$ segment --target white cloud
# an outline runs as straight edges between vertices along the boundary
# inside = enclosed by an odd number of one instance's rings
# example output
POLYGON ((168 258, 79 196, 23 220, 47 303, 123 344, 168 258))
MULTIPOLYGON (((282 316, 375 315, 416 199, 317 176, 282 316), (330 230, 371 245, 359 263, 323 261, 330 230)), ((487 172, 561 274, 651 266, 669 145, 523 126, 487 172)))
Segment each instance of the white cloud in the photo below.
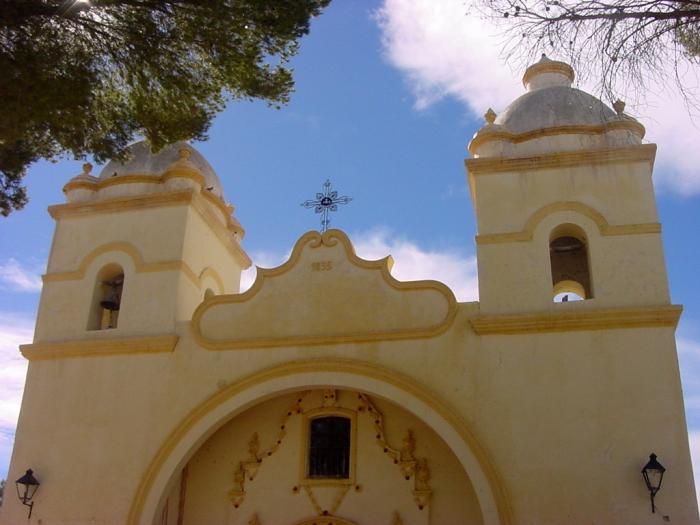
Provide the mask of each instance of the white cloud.
MULTIPOLYGON (((420 110, 446 97, 451 97, 463 102, 474 116, 480 116, 491 106, 497 113, 515 98, 524 93, 520 80, 523 71, 513 72, 501 57, 503 38, 502 30, 492 25, 473 9, 467 17, 470 0, 385 0, 382 6, 374 15, 381 30, 384 53, 389 63, 402 71, 415 98, 415 107, 420 110)), ((682 194, 700 193, 700 171, 695 168, 700 162, 700 148, 695 147, 700 127, 692 122, 682 96, 670 88, 656 93, 647 93, 644 106, 636 108, 628 106, 628 113, 637 114, 647 128, 649 141, 656 141, 659 147, 655 177, 661 186, 682 194)))
MULTIPOLYGON (((387 229, 377 229, 372 231, 351 234, 350 238, 358 256, 368 260, 376 260, 391 255, 395 261, 391 273, 397 279, 403 281, 431 279, 442 282, 451 288, 459 301, 472 301, 478 299, 478 285, 476 269, 476 256, 464 254, 457 249, 431 250, 421 247, 413 241, 392 235, 387 229)), ((258 252, 252 256, 255 265, 267 268, 276 267, 287 260, 291 252, 284 253, 258 252)), ((241 291, 247 290, 255 280, 255 267, 242 273, 241 291)))
POLYGON ((397 279, 403 281, 430 279, 442 282, 452 289, 459 301, 471 301, 478 300, 478 286, 476 256, 464 254, 457 249, 431 250, 421 247, 414 242, 405 238, 393 236, 389 231, 379 229, 374 231, 357 234, 351 236, 357 254, 364 259, 375 260, 391 255, 394 260, 394 265, 391 273, 397 279))
POLYGON ((34 323, 32 319, 9 312, 0 312, 0 478, 2 478, 7 470, 9 463, 25 380, 27 363, 18 350, 19 345, 31 342, 33 338, 34 323))
POLYGON ((39 274, 39 269, 40 265, 34 264, 30 266, 22 264, 14 258, 9 258, 4 262, 0 262, 0 287, 4 290, 19 292, 37 292, 41 290, 42 284, 41 278, 39 274))

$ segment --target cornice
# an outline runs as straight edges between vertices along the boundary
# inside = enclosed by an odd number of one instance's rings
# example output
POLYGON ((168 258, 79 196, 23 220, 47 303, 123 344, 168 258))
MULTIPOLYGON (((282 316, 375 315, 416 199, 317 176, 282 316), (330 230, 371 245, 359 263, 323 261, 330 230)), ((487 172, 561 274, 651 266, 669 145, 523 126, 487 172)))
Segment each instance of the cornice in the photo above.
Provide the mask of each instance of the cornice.
POLYGON ((101 357, 119 355, 148 354, 173 352, 179 337, 174 335, 163 335, 161 336, 129 337, 106 339, 85 339, 50 342, 42 342, 30 344, 20 345, 20 350, 23 356, 30 361, 90 357, 101 357))
POLYGON ((490 158, 492 157, 465 159, 465 165, 470 176, 476 176, 507 172, 513 172, 570 167, 585 165, 590 165, 645 161, 650 162, 653 168, 656 151, 656 144, 642 144, 621 148, 596 149, 568 152, 561 152, 532 156, 512 158, 502 157, 490 158))
POLYGON ((593 208, 583 203, 575 201, 563 201, 553 203, 542 207, 536 211, 529 217, 521 231, 485 234, 476 235, 476 244, 481 245, 531 241, 534 236, 535 229, 544 218, 553 213, 571 211, 591 219, 597 226, 599 231, 602 236, 649 234, 661 234, 661 226, 658 222, 650 223, 637 223, 618 225, 611 225, 603 215, 593 208))
MULTIPOLYGON (((232 207, 226 205, 214 195, 204 194, 191 190, 170 192, 161 192, 86 202, 71 203, 49 206, 48 211, 55 220, 71 217, 102 213, 112 213, 157 207, 187 204, 192 205, 230 253, 241 265, 243 269, 250 267, 252 261, 239 244, 232 239, 232 234, 241 230, 240 225, 230 217, 232 207), (224 213, 226 224, 209 208, 209 203, 224 207, 220 210, 224 213)), ((139 174, 132 177, 141 177, 139 174)))
POLYGON ((635 307, 557 312, 553 311, 529 314, 488 315, 474 317, 469 321, 475 333, 479 335, 505 335, 537 333, 579 331, 663 327, 676 327, 682 311, 682 305, 664 305, 649 307, 635 307))

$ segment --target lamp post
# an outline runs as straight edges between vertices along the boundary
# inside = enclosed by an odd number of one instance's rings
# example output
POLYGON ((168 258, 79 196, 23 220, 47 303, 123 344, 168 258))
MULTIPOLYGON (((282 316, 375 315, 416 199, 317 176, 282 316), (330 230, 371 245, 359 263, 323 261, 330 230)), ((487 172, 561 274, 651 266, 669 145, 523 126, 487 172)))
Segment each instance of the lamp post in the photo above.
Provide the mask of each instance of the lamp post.
POLYGON ((656 494, 660 489, 664 473, 666 469, 658 462, 656 454, 652 453, 648 462, 641 471, 650 494, 652 509, 652 513, 655 513, 655 509, 654 498, 656 494))
POLYGON ((16 480, 16 484, 18 496, 22 504, 29 507, 29 512, 28 519, 31 518, 32 509, 34 504, 32 500, 34 495, 40 484, 33 475, 32 469, 28 469, 23 476, 16 480))

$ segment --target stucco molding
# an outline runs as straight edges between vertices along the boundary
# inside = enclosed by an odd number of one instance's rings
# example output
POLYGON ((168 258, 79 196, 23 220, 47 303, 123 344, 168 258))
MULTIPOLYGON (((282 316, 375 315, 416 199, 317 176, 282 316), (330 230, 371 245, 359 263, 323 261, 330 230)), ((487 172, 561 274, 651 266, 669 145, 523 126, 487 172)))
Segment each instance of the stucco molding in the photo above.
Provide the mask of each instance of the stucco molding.
POLYGON ((172 352, 180 337, 172 335, 165 335, 161 336, 153 336, 106 339, 98 338, 53 342, 42 342, 30 344, 20 345, 20 351, 27 360, 34 361, 71 358, 94 357, 102 357, 118 355, 165 353, 172 352))
MULTIPOLYGON (((361 378, 377 386, 368 388, 369 384, 360 389, 392 400, 394 396, 386 392, 376 392, 378 385, 385 385, 391 390, 402 393, 402 406, 415 414, 422 414, 447 425, 469 452, 479 472, 466 470, 474 485, 486 525, 513 525, 513 516, 505 486, 488 453, 464 420, 454 408, 426 386, 399 372, 363 361, 339 359, 311 359, 289 362, 256 372, 216 392, 193 409, 180 421, 162 442, 145 470, 134 495, 127 519, 127 525, 144 525, 152 521, 161 491, 166 487, 170 476, 169 467, 181 463, 190 442, 198 443, 200 433, 209 432, 214 421, 220 418, 222 408, 248 407, 255 396, 268 397, 280 389, 284 390, 290 377, 296 376, 295 385, 302 390, 309 386, 310 379, 326 382, 328 373, 336 377, 330 384, 357 389, 357 382, 349 378, 361 378)), ((452 439, 433 428, 453 450, 464 466, 467 458, 461 457, 452 439)), ((229 412, 226 421, 236 415, 229 412)), ((430 426, 432 422, 422 418, 430 426)))
MULTIPOLYGON (((653 167, 656 151, 656 144, 643 144, 627 147, 561 152, 532 156, 512 158, 504 157, 489 157, 465 159, 465 165, 470 177, 507 172, 514 172, 531 171, 543 169, 558 169, 568 167, 633 162, 649 162, 653 167)), ((540 138, 534 136, 530 138, 540 138)))
POLYGON ((604 330, 649 327, 676 327, 682 312, 682 305, 667 305, 665 306, 620 308, 554 312, 527 314, 503 315, 487 315, 475 317, 469 320, 474 332, 479 335, 512 334, 577 331, 604 330))
POLYGON ((532 241, 537 226, 549 215, 560 212, 574 212, 589 218, 596 224, 601 235, 605 236, 651 234, 661 234, 661 226, 658 222, 617 225, 611 225, 602 213, 583 203, 575 201, 565 201, 554 203, 541 207, 528 218, 521 231, 513 232, 486 234, 480 234, 476 236, 477 245, 532 241))
MULTIPOLYGON (((139 195, 120 197, 84 202, 71 203, 49 206, 48 211, 52 218, 56 220, 73 217, 102 213, 113 213, 166 206, 191 205, 210 228, 227 250, 239 263, 244 270, 252 264, 251 260, 232 235, 243 232, 239 222, 230 215, 233 208, 227 205, 217 197, 210 192, 185 191, 157 192, 139 195), (222 217, 217 217, 209 204, 213 204, 222 213, 222 217)), ((122 177, 115 177, 115 180, 129 177, 148 178, 141 175, 131 175, 122 177)), ((86 180, 85 184, 94 184, 86 180)), ((84 180, 75 182, 83 184, 84 180)), ((130 183, 128 181, 119 183, 130 183)))
MULTIPOLYGON (((390 256, 376 261, 370 261, 359 258, 355 253, 351 243, 346 234, 339 230, 330 230, 322 234, 315 231, 307 232, 297 242, 288 260, 279 267, 270 269, 257 268, 257 277, 251 288, 242 294, 219 295, 205 300, 194 312, 191 326, 195 338, 200 345, 210 350, 225 350, 289 346, 354 343, 433 337, 445 332, 452 323, 457 312, 457 302, 451 290, 443 283, 428 280, 403 282, 396 280, 389 271, 393 262, 390 256), (414 314, 401 328, 385 329, 381 326, 381 320, 376 320, 376 326, 359 331, 348 331, 341 326, 333 328, 334 332, 310 334, 304 330, 270 336, 266 325, 258 330, 259 335, 240 336, 236 330, 224 338, 213 338, 203 327, 207 313, 216 308, 227 308, 230 313, 243 312, 236 307, 243 308, 260 294, 268 281, 286 274, 296 267, 304 250, 336 246, 339 242, 342 246, 348 261, 357 268, 379 272, 384 284, 393 289, 406 293, 404 301, 420 301, 421 292, 438 292, 444 301, 445 314, 439 321, 428 324, 414 314)), ((297 327, 310 322, 307 316, 289 325, 297 327)), ((274 298, 265 300, 283 301, 284 293, 277 293, 274 298)), ((297 297, 296 302, 305 300, 297 297)), ((362 304, 353 306, 361 309, 362 304)))
POLYGON ((95 259, 107 253, 114 252, 123 252, 133 260, 135 273, 143 273, 167 271, 181 271, 196 286, 200 289, 203 278, 209 274, 208 270, 214 271, 208 268, 198 276, 184 260, 145 262, 140 252, 134 245, 124 242, 112 242, 99 246, 86 255, 79 264, 78 269, 72 271, 49 273, 42 276, 43 282, 53 282, 77 280, 82 280, 95 259))

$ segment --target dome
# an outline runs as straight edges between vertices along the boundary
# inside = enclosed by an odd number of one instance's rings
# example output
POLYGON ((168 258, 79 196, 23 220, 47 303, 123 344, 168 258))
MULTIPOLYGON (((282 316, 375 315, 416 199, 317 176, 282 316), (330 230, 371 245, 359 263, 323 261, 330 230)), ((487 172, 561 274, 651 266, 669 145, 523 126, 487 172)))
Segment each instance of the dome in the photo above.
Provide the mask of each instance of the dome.
POLYGON ((188 159, 203 175, 207 185, 215 195, 222 197, 221 183, 218 176, 202 154, 185 141, 180 141, 165 147, 156 153, 152 153, 148 144, 145 140, 134 143, 127 148, 129 158, 124 163, 114 160, 108 162, 100 172, 99 179, 103 180, 113 176, 134 175, 150 175, 159 176, 180 158, 179 150, 184 147, 192 151, 188 159))
POLYGON ((619 101, 614 104, 614 110, 592 95, 571 86, 575 77, 572 67, 564 62, 551 60, 544 55, 540 60, 526 69, 522 82, 527 92, 515 100, 498 115, 490 109, 485 115, 486 125, 476 133, 468 149, 476 156, 511 156, 539 154, 597 148, 616 147, 639 144, 644 135, 644 129, 642 125, 624 113, 624 103, 619 101))
POLYGON ((504 126, 511 133, 520 134, 539 129, 569 126, 596 126, 617 119, 617 114, 610 108, 597 98, 576 88, 571 87, 574 77, 573 69, 566 63, 550 60, 544 54, 541 60, 527 69, 523 78, 523 83, 528 91, 510 104, 495 120, 495 124, 504 126))
POLYGON ((553 86, 543 88, 524 94, 513 102, 496 118, 495 123, 503 126, 513 133, 520 134, 538 129, 553 128, 567 126, 594 126, 604 124, 609 121, 617 120, 617 116, 614 111, 594 96, 577 89, 565 86, 553 86))

